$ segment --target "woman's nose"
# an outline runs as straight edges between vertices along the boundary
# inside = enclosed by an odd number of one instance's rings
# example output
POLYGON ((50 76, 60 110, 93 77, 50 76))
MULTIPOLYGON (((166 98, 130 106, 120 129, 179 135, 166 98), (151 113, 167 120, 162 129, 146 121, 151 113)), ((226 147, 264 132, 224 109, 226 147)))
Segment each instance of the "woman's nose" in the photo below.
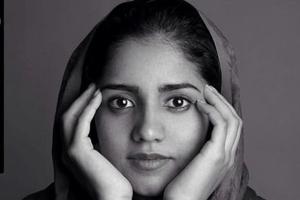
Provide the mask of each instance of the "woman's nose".
POLYGON ((161 142, 165 137, 165 130, 163 124, 163 120, 161 120, 158 114, 148 112, 144 112, 142 116, 138 118, 132 133, 132 137, 135 142, 161 142))

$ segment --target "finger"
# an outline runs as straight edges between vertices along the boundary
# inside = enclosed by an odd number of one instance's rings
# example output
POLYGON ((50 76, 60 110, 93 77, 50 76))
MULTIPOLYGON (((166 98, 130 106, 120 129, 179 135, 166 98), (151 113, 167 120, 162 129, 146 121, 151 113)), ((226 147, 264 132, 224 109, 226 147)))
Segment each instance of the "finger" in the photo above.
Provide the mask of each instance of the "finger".
POLYGON ((87 137, 89 136, 90 128, 90 124, 96 112, 100 105, 102 100, 102 96, 100 91, 98 88, 94 94, 93 98, 90 101, 86 107, 85 107, 80 116, 78 119, 78 123, 74 138, 74 140, 78 141, 85 137, 87 137))
POLYGON ((77 119, 80 115, 80 114, 90 99, 92 95, 95 91, 96 86, 94 85, 96 84, 90 84, 88 88, 74 101, 70 107, 66 112, 66 116, 67 115, 70 117, 75 118, 77 119))
POLYGON ((234 116, 238 117, 238 113, 237 115, 236 111, 230 103, 226 100, 224 96, 219 93, 213 86, 208 86, 214 94, 218 96, 223 103, 226 104, 231 111, 234 115, 234 116))
MULTIPOLYGON (((243 126, 242 121, 241 121, 238 128, 237 135, 234 142, 231 152, 233 159, 235 158, 236 153, 239 143, 242 132, 242 130, 243 126)), ((233 161, 234 163, 234 160, 233 161)))
POLYGON ((82 111, 84 107, 88 102, 88 101, 92 95, 95 89, 95 85, 94 84, 90 84, 88 88, 84 91, 85 92, 73 102, 67 111, 63 114, 62 119, 63 120, 64 136, 65 142, 69 143, 71 139, 71 133, 72 133, 76 123, 78 117, 82 111))
POLYGON ((236 132, 237 133, 232 136, 232 139, 230 139, 231 143, 229 143, 227 148, 230 148, 231 146, 231 150, 232 164, 233 164, 235 157, 239 142, 242 130, 242 126, 243 126, 241 118, 239 116, 236 111, 233 107, 214 87, 211 87, 213 92, 227 105, 237 119, 238 123, 238 127, 236 132))
POLYGON ((206 85, 204 91, 204 97, 207 102, 215 107, 217 107, 216 108, 226 120, 229 120, 234 116, 231 109, 229 108, 232 106, 228 106, 229 104, 224 103, 227 102, 224 98, 224 101, 222 100, 221 95, 217 95, 218 93, 212 86, 206 85))
POLYGON ((225 152, 227 161, 230 160, 231 151, 236 137, 237 135, 237 131, 239 124, 239 118, 236 113, 232 107, 221 94, 218 93, 216 89, 215 89, 211 86, 206 86, 205 92, 205 96, 208 101, 216 107, 221 114, 225 119, 227 123, 227 131, 225 145, 225 152))
POLYGON ((216 144, 219 150, 223 150, 224 151, 225 142, 226 138, 226 131, 227 127, 226 126, 226 122, 222 116, 217 110, 217 109, 201 100, 197 100, 196 104, 199 111, 203 112, 203 113, 207 114, 209 119, 214 126, 212 133, 211 138, 212 143, 216 144))

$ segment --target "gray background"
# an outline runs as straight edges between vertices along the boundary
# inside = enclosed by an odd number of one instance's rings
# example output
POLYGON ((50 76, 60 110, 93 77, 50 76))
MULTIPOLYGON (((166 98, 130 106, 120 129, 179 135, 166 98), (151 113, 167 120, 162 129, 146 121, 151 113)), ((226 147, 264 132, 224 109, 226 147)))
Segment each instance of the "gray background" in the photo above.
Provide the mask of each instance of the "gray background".
MULTIPOLYGON (((250 170, 250 185, 260 194, 268 199, 281 199, 290 200, 299 199, 300 149, 299 115, 300 111, 299 79, 300 70, 299 66, 300 34, 300 0, 254 0, 250 1, 230 0, 202 0, 190 2, 206 13, 220 28, 230 40, 236 51, 239 63, 242 94, 245 131, 245 158, 250 170)), ((51 147, 53 119, 58 92, 63 72, 68 59, 72 51, 99 20, 113 8, 120 1, 78 0, 51 1, 41 0, 28 0, 24 1, 10 0, 5 0, 5 133, 5 173, 0 175, 0 200, 7 200, 19 199, 25 195, 43 188, 53 181, 51 154, 51 147)))

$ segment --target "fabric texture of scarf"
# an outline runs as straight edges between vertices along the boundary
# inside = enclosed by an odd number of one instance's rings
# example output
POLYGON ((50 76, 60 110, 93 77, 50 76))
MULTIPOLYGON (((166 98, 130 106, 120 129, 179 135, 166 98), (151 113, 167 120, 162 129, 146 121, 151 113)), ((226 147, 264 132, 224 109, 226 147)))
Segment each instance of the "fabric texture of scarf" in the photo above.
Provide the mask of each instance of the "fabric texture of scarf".
MULTIPOLYGON (((53 144, 52 149, 54 168, 54 184, 52 184, 44 191, 28 196, 26 200, 40 199, 43 200, 49 199, 62 200, 67 200, 88 199, 87 195, 77 184, 75 180, 62 163, 61 158, 62 151, 60 121, 62 114, 81 93, 82 81, 83 65, 86 53, 92 40, 97 25, 74 51, 70 59, 64 74, 58 100, 54 126, 53 135, 53 144)), ((222 74, 222 88, 221 93, 233 106, 236 110, 238 114, 242 117, 240 102, 240 92, 236 59, 232 48, 227 40, 221 32, 201 11, 200 14, 208 29, 214 41, 217 51, 220 63, 222 74)), ((242 133, 236 155, 236 160, 233 168, 224 179, 220 185, 211 196, 211 200, 230 200, 261 199, 255 195, 255 192, 247 187, 248 183, 248 171, 244 163, 243 154, 243 133, 242 133)))

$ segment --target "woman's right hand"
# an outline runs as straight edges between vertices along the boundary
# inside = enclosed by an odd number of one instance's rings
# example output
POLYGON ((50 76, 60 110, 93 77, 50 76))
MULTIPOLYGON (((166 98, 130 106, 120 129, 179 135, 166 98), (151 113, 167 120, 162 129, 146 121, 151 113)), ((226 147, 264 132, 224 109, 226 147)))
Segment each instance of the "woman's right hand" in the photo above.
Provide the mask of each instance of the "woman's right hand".
POLYGON ((63 156, 63 162, 73 174, 81 184, 89 193, 94 199, 109 200, 128 199, 132 199, 133 192, 132 187, 128 180, 103 156, 95 149, 89 136, 90 128, 90 124, 97 110, 101 103, 102 99, 100 90, 96 90, 95 84, 91 84, 88 88, 70 107, 62 116, 63 140, 64 141, 63 156))

